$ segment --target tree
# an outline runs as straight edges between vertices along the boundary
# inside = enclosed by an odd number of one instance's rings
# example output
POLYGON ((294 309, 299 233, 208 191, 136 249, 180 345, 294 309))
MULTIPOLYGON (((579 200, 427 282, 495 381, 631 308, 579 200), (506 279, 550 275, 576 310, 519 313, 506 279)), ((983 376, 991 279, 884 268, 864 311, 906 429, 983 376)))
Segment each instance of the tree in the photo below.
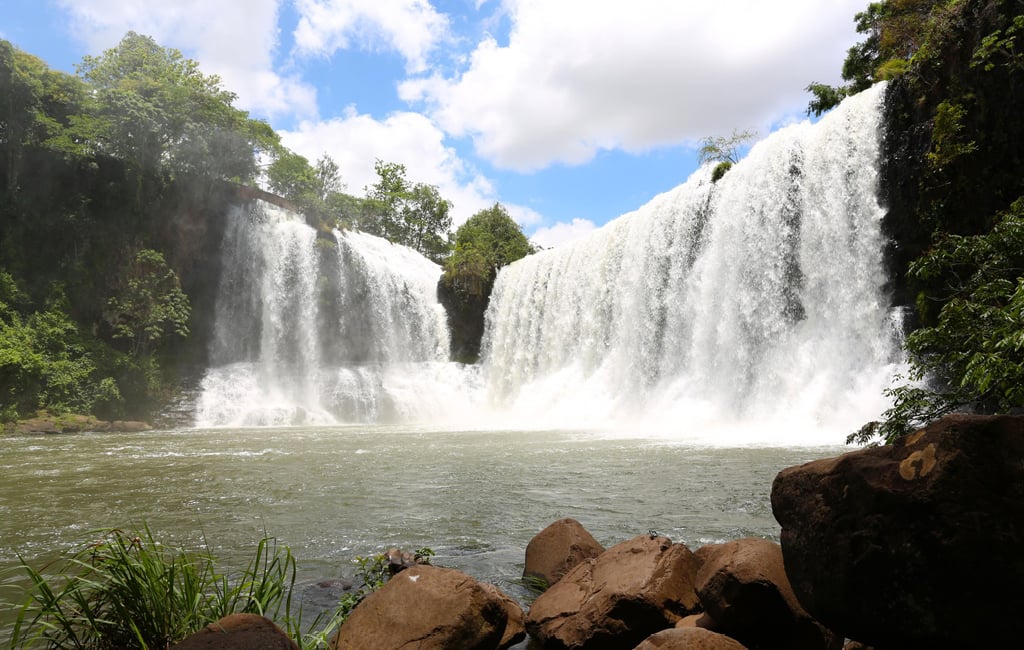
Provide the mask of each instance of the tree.
POLYGON ((119 399, 117 385, 110 376, 98 381, 97 365, 77 326, 69 317, 67 300, 62 288, 54 287, 44 311, 28 312, 28 299, 8 272, 0 272, 0 422, 13 420, 42 408, 55 413, 70 412, 89 413, 99 401, 113 402, 119 399))
POLYGON ((366 189, 367 196, 357 226, 362 230, 415 249, 436 263, 440 263, 449 251, 448 236, 452 221, 450 214, 451 202, 441 197, 437 187, 421 183, 411 184, 406 178, 406 167, 401 164, 384 162, 378 159, 374 165, 379 181, 366 189))
POLYGON ((314 172, 315 180, 314 187, 317 197, 322 202, 327 203, 332 195, 341 193, 345 190, 345 185, 341 179, 340 169, 338 165, 331 157, 325 153, 317 160, 314 172))
POLYGON ((201 74, 197 62, 186 58, 176 49, 161 47, 150 37, 128 32, 118 45, 97 57, 86 56, 76 68, 95 94, 98 104, 97 112, 77 125, 95 138, 96 153, 112 155, 127 161, 134 169, 148 173, 160 172, 209 174, 222 178, 249 179, 255 172, 255 154, 261 150, 272 150, 278 143, 276 133, 232 105, 237 95, 223 89, 219 76, 201 74))
POLYGON ((2 162, 6 176, 5 188, 9 194, 14 194, 18 188, 24 148, 33 146, 63 148, 54 144, 64 139, 64 130, 70 123, 84 95, 84 90, 80 81, 70 75, 50 70, 42 60, 19 50, 8 42, 0 40, 0 150, 4 152, 2 162))
POLYGON ((709 136, 704 138, 698 153, 698 160, 701 165, 711 162, 717 162, 712 174, 712 182, 717 182, 735 164, 739 161, 741 147, 757 136, 756 131, 746 130, 741 131, 734 129, 730 136, 709 136))
POLYGON ((536 251, 502 204, 495 203, 492 207, 478 212, 456 230, 454 251, 445 263, 445 281, 450 285, 470 295, 483 295, 489 292, 498 271, 503 267, 536 251))
POLYGON ((189 332, 187 324, 191 311, 188 298, 181 289, 177 274, 167 266, 162 254, 155 250, 143 249, 137 253, 125 272, 125 282, 121 291, 108 300, 106 321, 114 328, 114 339, 128 340, 132 356, 145 356, 152 347, 171 335, 186 337, 189 332))
POLYGON ((842 70, 842 78, 847 85, 835 86, 813 82, 804 89, 814 95, 806 111, 810 115, 819 116, 839 104, 844 98, 866 89, 878 81, 898 76, 907 70, 910 60, 925 41, 933 21, 946 5, 942 0, 884 0, 870 3, 866 10, 855 14, 856 31, 866 38, 849 49, 842 70))
POLYGON ((301 206, 316 195, 316 172, 310 165, 308 159, 298 154, 288 151, 282 151, 267 169, 267 180, 271 191, 301 206))
POLYGON ((918 307, 927 324, 909 335, 905 345, 910 357, 909 383, 889 390, 888 395, 894 399, 894 405, 884 413, 884 421, 868 423, 848 441, 866 442, 878 435, 889 442, 949 412, 965 409, 976 409, 988 412, 1004 412, 1024 406, 1024 197, 1020 197, 990 231, 981 235, 966 236, 937 234, 932 248, 910 266, 910 276, 922 281, 942 278, 947 280, 945 295, 930 298, 922 293, 918 307), (937 316, 929 303, 934 301, 940 305, 937 316))

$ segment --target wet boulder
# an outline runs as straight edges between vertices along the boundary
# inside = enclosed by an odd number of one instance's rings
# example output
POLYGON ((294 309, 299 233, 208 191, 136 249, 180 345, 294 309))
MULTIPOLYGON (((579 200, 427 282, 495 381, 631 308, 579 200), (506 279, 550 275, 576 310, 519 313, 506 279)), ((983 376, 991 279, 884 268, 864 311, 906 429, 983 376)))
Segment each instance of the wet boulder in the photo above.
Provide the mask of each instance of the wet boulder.
POLYGON ((701 562, 696 581, 696 589, 707 616, 712 620, 714 629, 759 650, 840 650, 843 640, 814 621, 798 602, 785 572, 781 547, 775 542, 757 538, 746 538, 703 547, 695 553, 701 562))
POLYGON ((525 555, 524 578, 533 578, 541 580, 548 586, 552 585, 582 561, 597 557, 606 550, 576 519, 565 518, 554 522, 534 536, 527 546, 525 555))
POLYGON ((782 528, 781 543, 787 575, 801 604, 820 621, 845 636, 879 648, 904 650, 979 647, 1014 647, 1024 638, 1024 552, 1024 417, 955 415, 949 416, 890 445, 861 450, 783 470, 773 482, 772 509, 782 528))
POLYGON ((171 650, 298 650, 297 644, 282 631, 275 623, 264 617, 254 614, 232 614, 208 625, 203 629, 171 647, 171 650))
POLYGON ((526 620, 527 631, 546 648, 613 650, 617 648, 630 649, 655 632, 671 627, 681 618, 700 609, 694 585, 698 561, 684 544, 674 544, 664 536, 642 535, 612 547, 596 558, 584 560, 537 598, 531 607, 526 620))
POLYGON ((385 650, 414 647, 422 650, 458 648, 468 650, 498 650, 512 646, 525 638, 522 610, 516 602, 493 586, 481 582, 457 570, 420 564, 403 570, 358 605, 332 640, 331 648, 338 650, 385 650))

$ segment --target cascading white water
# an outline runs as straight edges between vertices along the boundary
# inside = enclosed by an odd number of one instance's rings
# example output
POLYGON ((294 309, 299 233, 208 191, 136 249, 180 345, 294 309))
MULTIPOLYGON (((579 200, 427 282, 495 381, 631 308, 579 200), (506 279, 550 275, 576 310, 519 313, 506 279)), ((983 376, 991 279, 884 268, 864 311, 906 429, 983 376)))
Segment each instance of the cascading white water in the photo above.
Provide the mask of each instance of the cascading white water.
POLYGON ((897 351, 882 285, 884 281, 880 224, 884 212, 877 200, 880 111, 882 85, 849 99, 817 124, 804 123, 784 128, 758 144, 717 183, 710 182, 710 169, 699 170, 686 183, 580 241, 521 260, 500 272, 491 298, 484 344, 485 375, 494 402, 513 413, 538 416, 549 426, 651 427, 676 431, 761 429, 752 436, 769 439, 766 428, 800 431, 832 441, 880 413, 897 351))
POLYGON ((441 269, 414 251, 352 231, 321 237, 297 215, 257 201, 234 213, 227 227, 211 360, 196 413, 198 426, 372 422, 407 422, 524 428, 615 429, 733 443, 833 443, 885 409, 883 392, 898 364, 898 328, 883 291, 881 209, 876 198, 882 85, 849 99, 817 124, 803 123, 782 129, 758 144, 716 184, 704 168, 682 185, 576 243, 528 257, 500 271, 488 311, 481 368, 447 362, 448 333, 435 288, 441 269))
POLYGON ((224 426, 402 421, 428 418, 451 407, 433 387, 451 384, 447 357, 448 335, 444 311, 435 297, 440 268, 412 250, 363 233, 337 231, 327 239, 305 224, 301 216, 256 200, 229 215, 223 246, 223 267, 217 301, 210 367, 203 381, 195 419, 198 426, 224 426))

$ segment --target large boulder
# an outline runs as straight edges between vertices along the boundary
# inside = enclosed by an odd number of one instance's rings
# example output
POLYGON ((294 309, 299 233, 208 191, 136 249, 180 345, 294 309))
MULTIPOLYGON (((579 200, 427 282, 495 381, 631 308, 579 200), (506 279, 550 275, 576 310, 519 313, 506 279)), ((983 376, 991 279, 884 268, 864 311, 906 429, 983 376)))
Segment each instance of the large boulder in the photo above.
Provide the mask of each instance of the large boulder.
POLYGON ((642 535, 612 547, 596 558, 583 561, 537 598, 531 607, 526 620, 527 631, 547 649, 558 648, 612 650, 616 648, 630 649, 655 632, 672 626, 681 618, 699 610, 699 602, 694 587, 698 561, 684 544, 674 544, 664 536, 642 535))
POLYGON ((781 547, 775 542, 758 538, 746 538, 721 544, 704 546, 695 553, 701 562, 695 586, 705 612, 714 622, 715 630, 741 641, 750 648, 788 650, 840 650, 843 640, 814 621, 798 602, 785 572, 781 547))
POLYGON ((232 614, 208 625, 198 632, 171 647, 171 650, 298 650, 297 644, 290 638, 274 623, 268 619, 255 614, 232 614))
POLYGON ((547 586, 552 585, 582 561, 597 557, 606 550, 576 519, 564 518, 552 523, 532 538, 526 549, 523 576, 527 578, 536 578, 545 582, 547 586))
POLYGON ((407 567, 357 606, 332 640, 331 647, 338 650, 385 650, 416 647, 420 650, 441 650, 455 648, 470 650, 498 650, 512 646, 525 638, 522 610, 517 603, 493 586, 482 583, 457 570, 426 565, 407 567))
POLYGON ((781 543, 787 575, 801 604, 819 621, 848 637, 879 648, 899 650, 1017 646, 1024 637, 1024 551, 1024 417, 955 415, 947 417, 890 445, 865 449, 787 469, 778 474, 772 488, 772 509, 782 528, 781 543))
POLYGON ((678 627, 661 631, 649 637, 634 648, 634 650, 748 650, 744 645, 728 636, 697 627, 678 627))

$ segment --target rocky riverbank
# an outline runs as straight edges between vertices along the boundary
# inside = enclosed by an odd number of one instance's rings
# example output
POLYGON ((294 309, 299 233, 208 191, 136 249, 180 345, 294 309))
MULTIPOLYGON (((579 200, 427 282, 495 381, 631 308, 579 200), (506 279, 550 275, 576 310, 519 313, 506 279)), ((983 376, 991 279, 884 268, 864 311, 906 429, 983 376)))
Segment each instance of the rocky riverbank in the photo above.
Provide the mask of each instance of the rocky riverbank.
MULTIPOLYGON (((1014 646, 1024 635, 1024 553, 1024 417, 950 416, 889 446, 863 449, 781 471, 772 488, 772 510, 782 527, 781 544, 753 537, 692 549, 651 531, 605 549, 577 521, 563 518, 537 534, 525 550, 524 580, 545 588, 526 609, 496 588, 455 570, 430 566, 398 566, 394 578, 359 604, 332 640, 332 649, 397 648, 502 649, 528 642, 529 649, 592 650, 835 650, 873 647, 878 650, 934 650, 1014 646)), ((232 617, 207 628, 175 648, 252 648, 254 629, 266 632, 265 648, 295 648, 295 644, 265 619, 232 617)))
POLYGON ((73 414, 55 415, 44 412, 40 412, 36 417, 4 424, 2 429, 4 433, 19 435, 46 434, 57 434, 91 432, 134 432, 151 430, 151 426, 147 422, 121 420, 107 421, 91 416, 73 414))

